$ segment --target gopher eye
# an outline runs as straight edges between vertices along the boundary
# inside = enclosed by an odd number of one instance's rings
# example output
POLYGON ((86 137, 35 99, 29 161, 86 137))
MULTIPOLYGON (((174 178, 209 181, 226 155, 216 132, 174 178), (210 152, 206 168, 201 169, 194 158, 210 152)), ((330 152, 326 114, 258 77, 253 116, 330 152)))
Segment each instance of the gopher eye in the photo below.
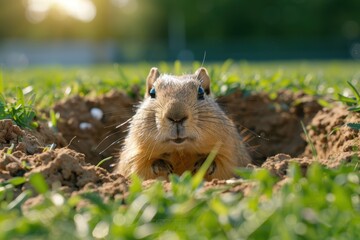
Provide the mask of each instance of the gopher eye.
POLYGON ((204 100, 204 89, 200 86, 198 89, 198 100, 204 100))
POLYGON ((154 87, 149 91, 149 93, 151 97, 151 98, 155 98, 156 96, 156 91, 154 87))

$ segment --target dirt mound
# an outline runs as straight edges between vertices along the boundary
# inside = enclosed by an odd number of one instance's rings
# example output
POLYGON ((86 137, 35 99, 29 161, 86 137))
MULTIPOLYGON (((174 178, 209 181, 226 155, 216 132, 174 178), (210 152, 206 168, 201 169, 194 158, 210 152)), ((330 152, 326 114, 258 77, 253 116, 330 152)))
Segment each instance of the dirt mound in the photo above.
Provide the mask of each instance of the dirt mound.
POLYGON ((286 177, 289 165, 289 164, 293 163, 297 163, 302 171, 303 175, 305 175, 307 170, 308 166, 314 162, 313 158, 306 157, 298 158, 293 158, 289 155, 281 153, 271 157, 270 157, 263 163, 261 167, 267 169, 275 176, 282 178, 286 177))
MULTIPOLYGON (((56 183, 60 183, 62 187, 60 188, 65 192, 72 192, 84 189, 97 189, 102 186, 104 183, 113 182, 117 179, 122 179, 124 183, 126 182, 122 176, 115 174, 110 174, 105 169, 86 163, 84 155, 67 148, 62 148, 38 154, 33 158, 25 157, 20 159, 20 161, 27 161, 28 165, 32 169, 24 175, 27 176, 35 172, 40 172, 45 178, 49 185, 56 183)), ((24 188, 28 187, 25 184, 24 188)), ((122 188, 123 190, 127 188, 122 188)))
MULTIPOLYGON (((102 159, 115 155, 120 150, 121 142, 125 136, 126 124, 117 128, 117 126, 124 123, 134 114, 133 107, 135 103, 132 99, 122 92, 112 91, 99 97, 84 97, 76 96, 58 103, 54 106, 53 110, 61 115, 57 125, 58 130, 62 133, 65 139, 70 142, 69 148, 85 154, 86 161, 95 165, 99 163, 102 159)), ((104 163, 102 167, 110 170, 110 165, 116 161, 116 156, 113 159, 104 163)))
POLYGON ((318 112, 307 126, 308 138, 309 143, 306 147, 304 152, 301 157, 294 158, 285 154, 277 154, 276 156, 270 157, 260 166, 271 171, 273 174, 282 178, 287 174, 288 166, 290 163, 295 162, 299 164, 304 174, 310 164, 316 161, 330 168, 333 168, 345 163, 352 161, 358 161, 360 157, 360 132, 351 128, 346 124, 351 123, 360 123, 360 115, 353 112, 349 112, 344 106, 337 106, 331 109, 325 108, 318 112))
POLYGON ((232 94, 218 99, 219 104, 223 107, 228 114, 236 123, 239 127, 249 139, 247 140, 252 157, 260 165, 268 157, 273 156, 279 153, 285 153, 293 156, 297 156, 303 152, 306 146, 306 142, 302 136, 303 130, 301 124, 301 120, 306 126, 321 108, 316 98, 300 93, 295 93, 288 91, 283 91, 278 93, 275 99, 271 99, 269 95, 264 93, 260 93, 247 95, 246 93, 239 91, 232 94))
POLYGON ((53 144, 58 147, 63 147, 67 144, 65 140, 60 133, 56 133, 48 127, 45 123, 41 123, 38 128, 33 130, 29 129, 21 129, 10 120, 0 120, 0 150, 6 147, 10 147, 13 143, 15 148, 14 151, 21 151, 25 153, 32 154, 42 152, 46 146, 53 144))
POLYGON ((26 172, 25 167, 21 159, 22 156, 32 155, 43 152, 47 148, 51 148, 51 146, 63 147, 67 144, 61 134, 53 132, 45 123, 41 123, 38 128, 33 130, 29 129, 21 129, 10 120, 0 120, 0 125, 0 183, 12 177, 21 176, 26 172), (11 152, 11 155, 6 153, 11 152), (10 147, 13 150, 9 150, 10 147))
MULTIPOLYGON (((86 163, 84 154, 79 153, 63 146, 64 141, 60 135, 41 125, 40 129, 34 130, 22 130, 9 120, 2 120, 0 123, 0 140, 1 144, 0 157, 0 183, 16 176, 23 176, 27 177, 33 173, 38 172, 42 174, 50 187, 55 183, 60 184, 60 189, 65 193, 73 193, 84 191, 95 191, 106 197, 113 197, 118 194, 123 194, 127 189, 127 180, 120 175, 110 173, 105 169, 86 163), (55 141, 59 139, 58 146, 62 147, 53 150, 44 146, 55 141), (14 144, 15 148, 9 153, 10 144, 14 144), (41 135, 45 138, 37 138, 36 135, 41 135), (46 131, 48 134, 41 134, 46 131)), ((22 187, 21 191, 30 188, 30 184, 26 183, 22 187)))
POLYGON ((344 161, 348 162, 355 158, 359 159, 360 151, 360 136, 359 131, 348 127, 347 123, 360 123, 360 117, 359 113, 349 112, 345 107, 340 106, 330 109, 324 109, 318 112, 318 113, 307 127, 310 143, 307 147, 304 154, 309 156, 314 155, 323 163, 331 167, 335 167, 344 161), (312 148, 311 143, 315 149, 315 153, 312 148))

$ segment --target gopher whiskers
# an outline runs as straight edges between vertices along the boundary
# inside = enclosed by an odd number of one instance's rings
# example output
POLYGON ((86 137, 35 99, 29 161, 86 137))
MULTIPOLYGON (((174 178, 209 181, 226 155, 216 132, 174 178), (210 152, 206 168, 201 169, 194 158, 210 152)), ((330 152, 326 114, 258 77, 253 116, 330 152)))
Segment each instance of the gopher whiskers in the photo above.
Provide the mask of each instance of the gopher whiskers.
POLYGON ((119 128, 125 125, 131 121, 132 119, 132 117, 129 118, 129 119, 124 122, 120 124, 119 123, 115 123, 110 125, 105 126, 104 128, 113 128, 111 127, 119 128))
MULTIPOLYGON (((145 152, 146 154, 147 155, 148 155, 149 149, 151 145, 153 146, 149 155, 148 160, 150 161, 151 158, 157 142, 157 139, 160 133, 158 133, 155 137, 154 144, 148 144, 148 146, 145 152)), ((145 141, 146 142, 148 142, 151 136, 152 135, 148 135, 148 136, 145 141)))
MULTIPOLYGON (((227 124, 223 122, 217 121, 210 121, 207 119, 198 119, 198 122, 201 123, 207 123, 218 124, 222 124, 222 128, 225 129, 224 127, 226 126, 227 127, 231 127, 233 129, 237 130, 237 127, 236 126, 231 124, 227 124)), ((198 125, 203 125, 201 124, 200 124, 198 125)))
MULTIPOLYGON (((129 118, 129 119, 122 123, 123 124, 118 124, 117 122, 115 130, 116 129, 118 129, 118 130, 110 134, 108 134, 112 131, 107 132, 106 134, 107 136, 101 140, 99 144, 95 147, 95 150, 99 148, 102 143, 103 143, 111 137, 113 137, 113 136, 122 132, 124 132, 127 130, 123 130, 119 129, 121 127, 128 123, 132 118, 129 118)), ((110 126, 106 126, 105 128, 113 127, 115 125, 108 125, 110 126)), ((98 154, 100 154, 105 151, 109 148, 108 146, 105 150, 101 151, 102 152, 98 154)), ((115 142, 116 142, 120 140, 116 140, 115 142)))
POLYGON ((148 160, 149 162, 152 157, 152 155, 156 146, 157 142, 157 137, 160 135, 158 134, 155 138, 155 140, 151 151, 148 158, 148 160))
MULTIPOLYGON (((97 147, 100 147, 101 144, 111 137, 122 132, 123 131, 120 130, 116 131, 112 133, 111 134, 106 136, 95 148, 95 150, 99 148, 97 147)), ((105 149, 104 151, 106 151, 105 149)))
POLYGON ((103 151, 99 152, 100 156, 102 154, 111 147, 116 144, 122 143, 121 142, 123 139, 124 138, 120 139, 111 143, 110 145, 106 147, 103 151))
POLYGON ((121 124, 117 125, 116 128, 119 128, 130 122, 133 118, 132 116, 131 118, 130 118, 121 124))

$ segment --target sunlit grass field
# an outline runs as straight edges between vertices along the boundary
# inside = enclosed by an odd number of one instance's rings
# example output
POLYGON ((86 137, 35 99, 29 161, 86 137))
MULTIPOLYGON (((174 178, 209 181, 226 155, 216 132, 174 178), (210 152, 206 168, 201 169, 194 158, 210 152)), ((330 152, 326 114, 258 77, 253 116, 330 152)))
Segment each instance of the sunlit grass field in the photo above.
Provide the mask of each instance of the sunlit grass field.
MULTIPOLYGON (((161 183, 154 184, 150 189, 142 189, 140 179, 133 177, 129 195, 125 200, 113 200, 105 204, 100 197, 94 194, 85 194, 68 198, 56 190, 50 190, 40 175, 29 179, 19 177, 0 184, 0 239, 194 239, 360 239, 360 177, 358 163, 354 162, 346 166, 331 170, 316 164, 310 167, 306 176, 302 176, 300 168, 295 164, 291 165, 288 174, 289 179, 279 191, 274 191, 273 186, 279 180, 272 176, 264 169, 252 170, 240 170, 244 183, 255 186, 249 195, 245 197, 241 194, 219 194, 226 189, 215 189, 204 192, 200 190, 202 184, 198 179, 186 174, 180 177, 175 176, 171 178, 172 187, 168 193, 163 190, 161 183), (32 193, 27 190, 14 199, 13 194, 14 188, 29 180, 36 191, 44 197, 44 202, 29 210, 24 210, 22 206, 24 202, 32 193), (90 203, 83 208, 76 208, 77 204, 85 199, 90 203)), ((119 64, 87 67, 34 67, 26 69, 1 69, 0 89, 5 98, 12 102, 16 95, 16 89, 21 88, 26 97, 36 94, 35 109, 49 109, 55 102, 72 95, 101 94, 112 89, 122 89, 131 95, 132 86, 136 84, 143 90, 146 76, 151 66, 157 66, 161 72, 177 74, 191 73, 201 66, 199 62, 188 64, 176 63, 148 63, 128 65, 119 64)), ((278 62, 256 63, 227 61, 223 63, 205 63, 212 79, 212 89, 215 96, 227 94, 239 88, 245 91, 264 91, 275 96, 278 90, 287 89, 294 91, 303 91, 312 95, 325 95, 337 100, 337 92, 346 95, 351 93, 347 80, 358 88, 360 80, 360 62, 278 62)))
MULTIPOLYGON (((23 69, 12 69, 2 68, 0 75, 0 91, 6 96, 12 96, 16 87, 22 88, 25 94, 37 94, 37 107, 47 107, 57 101, 71 95, 101 94, 112 89, 117 89, 125 91, 131 95, 133 86, 138 85, 143 92, 145 80, 150 68, 154 66, 158 67, 161 73, 181 74, 193 72, 202 65, 200 62, 188 63, 177 62, 171 63, 160 62, 156 63, 122 64, 71 67, 51 66, 39 66, 23 69)), ((348 94, 349 90, 346 81, 350 81, 355 85, 360 83, 360 61, 336 61, 320 62, 298 61, 253 63, 228 61, 220 63, 207 63, 203 65, 208 69, 212 82, 211 90, 215 96, 226 95, 239 88, 248 91, 263 91, 273 94, 279 90, 286 89, 296 91, 300 90, 312 95, 323 95, 336 96, 337 92, 348 94)))

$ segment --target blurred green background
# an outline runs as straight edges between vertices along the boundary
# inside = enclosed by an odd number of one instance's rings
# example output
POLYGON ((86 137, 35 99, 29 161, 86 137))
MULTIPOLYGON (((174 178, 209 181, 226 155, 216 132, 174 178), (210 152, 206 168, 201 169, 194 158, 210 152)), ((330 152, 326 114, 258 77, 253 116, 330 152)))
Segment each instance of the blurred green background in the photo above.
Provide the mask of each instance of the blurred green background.
POLYGON ((183 0, 179 1, 167 0, 0 0, 0 65, 5 66, 26 66, 30 64, 93 64, 113 62, 150 61, 172 61, 176 59, 185 61, 202 60, 205 51, 207 61, 221 61, 229 58, 240 60, 336 59, 360 59, 360 0, 254 0, 250 1, 240 0, 183 0))

